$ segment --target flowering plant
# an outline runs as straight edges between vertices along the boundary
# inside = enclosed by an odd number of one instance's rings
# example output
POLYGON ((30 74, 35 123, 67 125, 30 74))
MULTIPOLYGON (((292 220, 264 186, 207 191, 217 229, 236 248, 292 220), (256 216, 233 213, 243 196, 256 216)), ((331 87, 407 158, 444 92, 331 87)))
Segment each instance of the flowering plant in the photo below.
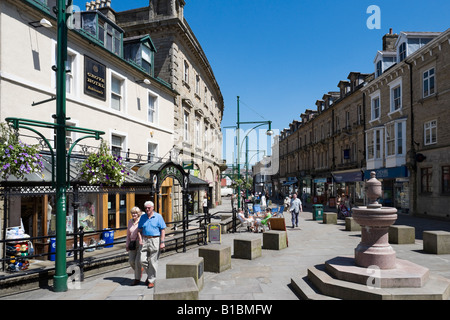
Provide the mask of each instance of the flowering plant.
POLYGON ((106 143, 102 140, 98 153, 91 153, 81 166, 81 178, 91 184, 97 184, 113 186, 121 186, 125 180, 125 176, 130 174, 125 169, 125 167, 120 156, 117 157, 111 154, 106 143))
POLYGON ((38 146, 31 146, 20 141, 18 137, 10 126, 4 123, 0 123, 0 174, 3 179, 7 180, 10 175, 12 175, 19 179, 24 179, 25 174, 34 173, 41 173, 44 168, 42 157, 39 153, 38 146))

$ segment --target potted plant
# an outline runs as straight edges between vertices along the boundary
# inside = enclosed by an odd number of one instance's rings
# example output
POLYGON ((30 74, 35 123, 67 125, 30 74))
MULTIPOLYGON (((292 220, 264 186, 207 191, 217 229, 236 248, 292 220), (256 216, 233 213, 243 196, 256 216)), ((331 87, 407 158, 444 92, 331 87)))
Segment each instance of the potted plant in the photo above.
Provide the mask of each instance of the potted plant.
POLYGON ((38 146, 29 145, 21 141, 16 133, 11 126, 5 123, 0 123, 0 174, 3 180, 7 180, 10 175, 14 176, 18 179, 23 179, 26 174, 35 173, 42 173, 44 166, 42 161, 42 157, 39 153, 38 146))
POLYGON ((120 156, 116 157, 111 153, 107 144, 103 139, 100 144, 99 152, 90 154, 82 164, 80 173, 81 175, 81 179, 87 181, 90 185, 97 184, 111 186, 120 186, 124 183, 126 175, 130 175, 128 174, 120 156))

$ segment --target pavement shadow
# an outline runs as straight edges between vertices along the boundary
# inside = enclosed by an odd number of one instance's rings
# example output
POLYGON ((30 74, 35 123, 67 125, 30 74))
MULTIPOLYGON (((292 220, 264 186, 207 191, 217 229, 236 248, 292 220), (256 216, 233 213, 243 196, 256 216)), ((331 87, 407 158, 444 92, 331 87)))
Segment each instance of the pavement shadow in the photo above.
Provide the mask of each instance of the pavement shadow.
POLYGON ((117 283, 123 286, 132 286, 134 280, 130 278, 122 277, 107 277, 103 279, 105 280, 109 280, 113 282, 117 283))

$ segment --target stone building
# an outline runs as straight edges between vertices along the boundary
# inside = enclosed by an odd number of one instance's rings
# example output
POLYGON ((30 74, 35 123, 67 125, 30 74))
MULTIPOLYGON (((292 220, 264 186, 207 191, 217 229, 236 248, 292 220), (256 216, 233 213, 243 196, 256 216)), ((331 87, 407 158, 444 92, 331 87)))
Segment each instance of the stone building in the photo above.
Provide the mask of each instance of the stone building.
POLYGON ((174 119, 174 140, 173 149, 180 161, 193 164, 192 173, 210 184, 208 193, 210 206, 214 206, 221 201, 220 192, 220 177, 222 168, 222 137, 221 124, 224 108, 224 102, 219 86, 206 56, 183 14, 185 4, 185 0, 170 0, 158 1, 150 0, 148 7, 141 8, 115 13, 115 20, 119 26, 125 30, 128 36, 132 37, 150 34, 157 51, 155 58, 155 75, 170 84, 179 94, 175 100, 174 119))
MULTIPOLYGON (((155 76, 152 63, 155 49, 148 34, 132 39, 127 38, 123 29, 100 10, 90 10, 78 13, 76 23, 68 31, 68 50, 66 86, 66 124, 79 128, 88 128, 105 132, 102 138, 108 142, 112 152, 124 159, 132 177, 122 188, 103 188, 99 186, 85 186, 86 182, 78 180, 80 169, 74 159, 83 159, 87 154, 97 152, 98 142, 94 139, 87 139, 75 145, 69 167, 71 183, 76 180, 87 191, 79 194, 80 207, 76 218, 73 205, 73 188, 68 191, 66 230, 72 232, 75 220, 80 224, 87 219, 86 231, 126 227, 131 216, 130 209, 136 205, 142 208, 145 200, 149 199, 149 185, 134 174, 133 167, 143 163, 158 161, 170 152, 174 134, 174 101, 178 94, 169 84, 155 76)), ((57 43, 57 24, 53 8, 55 1, 39 0, 5 1, 0 2, 0 122, 10 117, 53 123, 55 111, 57 43)), ((1 181, 1 194, 10 187, 5 203, 7 210, 1 220, 2 236, 5 228, 23 225, 27 234, 31 236, 43 236, 55 234, 55 191, 52 187, 52 166, 49 148, 40 136, 24 129, 19 129, 20 138, 28 144, 41 144, 41 152, 46 158, 43 176, 31 173, 21 180, 11 177, 6 181, 1 181)), ((36 128, 53 148, 55 131, 50 127, 36 128)), ((67 149, 86 134, 74 131, 67 131, 67 149)), ((171 207, 167 207, 161 212, 167 222, 174 220, 171 207)), ((126 236, 126 229, 115 232, 116 237, 126 236)), ((161 197, 160 201, 167 202, 170 196, 166 195, 161 197)), ((35 243, 37 250, 46 245, 35 243)), ((165 187, 170 188, 170 182, 165 187)))
POLYGON ((449 134, 447 120, 450 116, 447 107, 450 84, 449 59, 449 30, 442 32, 402 32, 398 35, 391 35, 395 41, 388 54, 383 53, 383 57, 388 56, 395 57, 396 63, 384 69, 379 67, 381 58, 376 58, 376 78, 363 89, 366 95, 367 113, 366 117, 367 127, 366 135, 367 141, 367 169, 365 175, 367 179, 372 170, 377 172, 377 178, 383 182, 385 205, 394 206, 405 212, 449 218, 448 206, 450 205, 449 182, 449 134))
POLYGON ((365 203, 364 182, 370 178, 370 172, 375 171, 383 187, 382 204, 395 207, 401 212, 449 218, 450 192, 449 132, 447 120, 449 116, 448 104, 450 91, 450 66, 449 61, 450 29, 443 32, 402 32, 396 35, 391 31, 383 37, 382 49, 375 54, 373 74, 350 73, 347 81, 338 82, 339 92, 330 92, 316 101, 317 111, 307 110, 301 116, 301 121, 294 120, 280 135, 280 181, 294 190, 312 195, 312 201, 325 203, 328 196, 342 193, 349 196, 352 204, 356 205, 365 203))
POLYGON ((344 194, 349 196, 353 203, 362 203, 364 198, 362 172, 364 165, 364 132, 363 109, 363 97, 361 89, 369 75, 351 71, 347 80, 338 82, 339 91, 328 92, 320 99, 316 101, 316 110, 307 109, 304 113, 300 115, 301 121, 293 121, 289 129, 285 129, 281 134, 280 141, 280 176, 286 180, 285 185, 290 186, 290 191, 297 191, 301 194, 306 193, 312 203, 328 203, 330 197, 344 194), (285 177, 295 177, 290 179, 285 177))
POLYGON ((405 59, 405 63, 411 65, 410 77, 412 77, 412 97, 413 121, 411 150, 412 164, 416 172, 414 186, 411 191, 415 195, 411 205, 415 213, 450 219, 450 112, 448 108, 450 99, 450 29, 440 34, 423 47, 419 49, 413 54, 405 59))

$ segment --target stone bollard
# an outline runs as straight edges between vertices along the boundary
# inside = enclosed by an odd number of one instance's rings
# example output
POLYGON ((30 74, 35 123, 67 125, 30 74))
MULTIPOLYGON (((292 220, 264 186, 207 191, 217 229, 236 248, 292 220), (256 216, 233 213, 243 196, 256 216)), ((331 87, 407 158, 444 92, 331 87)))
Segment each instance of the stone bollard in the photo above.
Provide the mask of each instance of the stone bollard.
POLYGON ((261 243, 261 239, 259 236, 258 238, 248 239, 234 239, 234 253, 233 258, 245 259, 252 260, 261 256, 262 254, 261 243))
POLYGON ((203 287, 204 283, 204 276, 203 278, 204 270, 204 259, 201 257, 196 257, 185 260, 185 258, 179 261, 167 263, 166 268, 166 279, 179 278, 192 277, 200 291, 203 287))
POLYGON ((287 232, 285 231, 272 230, 265 232, 263 234, 263 249, 277 250, 281 250, 286 248, 287 246, 287 232))
POLYGON ((198 300, 198 296, 199 290, 195 283, 194 279, 191 277, 186 278, 162 279, 156 279, 155 284, 153 298, 155 300, 198 300))
POLYGON ((325 212, 323 215, 323 224, 337 224, 337 213, 329 212, 325 212))
POLYGON ((226 245, 209 245, 204 247, 200 248, 198 253, 200 257, 203 257, 204 261, 204 270, 210 272, 214 272, 219 273, 231 268, 231 247, 226 245))

